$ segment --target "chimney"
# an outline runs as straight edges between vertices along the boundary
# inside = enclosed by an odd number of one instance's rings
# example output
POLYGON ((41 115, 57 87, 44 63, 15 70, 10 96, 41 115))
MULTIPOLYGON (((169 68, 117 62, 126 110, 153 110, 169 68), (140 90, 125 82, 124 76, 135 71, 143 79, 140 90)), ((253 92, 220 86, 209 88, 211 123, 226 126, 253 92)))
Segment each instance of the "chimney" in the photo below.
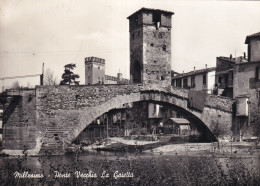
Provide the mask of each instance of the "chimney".
POLYGON ((246 52, 244 52, 244 59, 246 59, 246 52))
POLYGON ((195 65, 194 67, 194 73, 195 71, 195 65))
POLYGON ((207 64, 205 64, 205 68, 207 69, 207 64))
POLYGON ((230 59, 232 59, 232 54, 230 54, 230 59))

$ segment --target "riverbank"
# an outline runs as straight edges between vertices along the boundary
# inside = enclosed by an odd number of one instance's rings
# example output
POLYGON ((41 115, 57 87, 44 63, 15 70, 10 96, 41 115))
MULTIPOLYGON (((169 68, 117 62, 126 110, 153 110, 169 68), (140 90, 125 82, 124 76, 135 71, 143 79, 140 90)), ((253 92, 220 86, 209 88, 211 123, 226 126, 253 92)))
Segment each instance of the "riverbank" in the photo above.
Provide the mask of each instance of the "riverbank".
POLYGON ((245 157, 260 156, 260 147, 257 143, 251 142, 229 142, 223 141, 211 143, 195 143, 185 142, 175 141, 177 142, 171 141, 147 141, 129 140, 122 138, 114 138, 110 138, 100 144, 94 144, 90 146, 83 147, 83 151, 91 151, 95 150, 99 151, 122 152, 140 152, 158 154, 173 155, 171 154, 185 155, 198 156, 207 154, 210 155, 214 154, 214 155, 223 157, 228 156, 235 156, 237 155, 245 157))

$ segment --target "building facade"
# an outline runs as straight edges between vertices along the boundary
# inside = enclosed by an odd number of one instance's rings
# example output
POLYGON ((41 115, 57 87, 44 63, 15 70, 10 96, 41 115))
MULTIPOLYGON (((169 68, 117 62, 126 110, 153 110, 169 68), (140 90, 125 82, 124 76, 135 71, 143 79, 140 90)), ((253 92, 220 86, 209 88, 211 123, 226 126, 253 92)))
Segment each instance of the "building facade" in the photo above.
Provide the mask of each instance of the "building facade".
POLYGON ((192 71, 187 73, 183 73, 172 77, 172 86, 182 88, 198 91, 204 91, 210 94, 212 93, 214 87, 215 81, 215 69, 213 66, 212 68, 208 68, 197 70, 192 71))
POLYGON ((245 44, 248 44, 248 62, 242 63, 236 63, 234 70, 234 87, 233 96, 237 102, 237 108, 236 117, 237 127, 241 138, 249 136, 259 136, 260 132, 260 33, 256 33, 248 36, 246 38, 245 44))

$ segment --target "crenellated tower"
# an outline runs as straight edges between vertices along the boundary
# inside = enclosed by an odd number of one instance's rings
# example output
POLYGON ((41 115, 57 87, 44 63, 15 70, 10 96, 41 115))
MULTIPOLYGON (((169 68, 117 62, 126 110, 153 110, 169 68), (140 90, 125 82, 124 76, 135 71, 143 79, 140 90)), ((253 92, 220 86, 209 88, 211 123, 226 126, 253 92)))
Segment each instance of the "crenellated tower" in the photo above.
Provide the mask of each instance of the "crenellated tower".
POLYGON ((171 86, 171 16, 175 13, 163 10, 142 8, 133 14, 128 17, 129 21, 130 33, 130 79, 131 83, 152 84, 159 84, 165 86, 171 86))

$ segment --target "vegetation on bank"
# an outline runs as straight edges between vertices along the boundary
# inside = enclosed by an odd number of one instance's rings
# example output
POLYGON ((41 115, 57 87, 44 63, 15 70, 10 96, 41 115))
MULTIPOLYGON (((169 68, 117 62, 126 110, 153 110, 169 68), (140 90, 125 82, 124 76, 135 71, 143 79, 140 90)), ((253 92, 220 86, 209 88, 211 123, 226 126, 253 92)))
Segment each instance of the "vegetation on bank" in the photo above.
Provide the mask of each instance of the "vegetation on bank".
MULTIPOLYGON (((116 152, 105 155, 106 154, 84 154, 79 149, 74 153, 64 156, 54 156, 48 155, 41 157, 27 157, 25 150, 24 152, 25 156, 21 157, 2 158, 0 165, 1 167, 0 171, 1 185, 258 185, 260 179, 259 170, 255 170, 259 164, 259 154, 258 143, 254 146, 251 146, 252 150, 248 148, 248 152, 251 150, 250 158, 245 158, 238 153, 234 153, 230 156, 220 158, 217 153, 203 154, 200 156, 190 156, 187 148, 186 154, 182 155, 177 153, 165 155, 166 154, 146 154, 137 152, 131 153, 120 153, 116 152), (15 178, 14 175, 15 172, 39 173, 45 175, 41 178, 15 178), (55 178, 55 171, 63 174, 67 173, 71 176, 67 178, 55 178), (101 177, 105 170, 108 177, 101 177), (96 174, 96 177, 91 177, 94 173, 96 174), (83 176, 76 176, 81 173, 83 176), (119 173, 125 177, 120 177, 119 173), (117 177, 115 174, 117 171, 117 177)), ((230 152, 226 152, 222 149, 216 149, 216 153, 219 150, 224 154, 230 154, 230 152)), ((212 150, 214 148, 212 143, 212 150)))

